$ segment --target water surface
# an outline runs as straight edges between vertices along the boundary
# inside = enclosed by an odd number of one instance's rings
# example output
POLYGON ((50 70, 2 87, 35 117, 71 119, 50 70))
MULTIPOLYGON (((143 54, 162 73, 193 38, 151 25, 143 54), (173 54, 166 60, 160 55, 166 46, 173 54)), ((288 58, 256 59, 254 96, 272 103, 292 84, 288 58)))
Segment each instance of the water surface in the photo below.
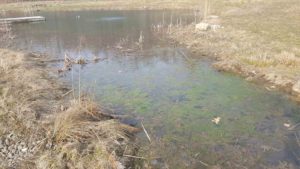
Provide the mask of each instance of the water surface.
POLYGON ((144 140, 143 145, 138 155, 149 158, 149 164, 158 168, 206 168, 206 165, 219 165, 228 168, 239 168, 243 166, 249 168, 262 168, 263 165, 276 166, 285 162, 296 166, 300 164, 298 158, 300 152, 296 137, 297 133, 288 130, 284 123, 293 125, 300 122, 300 111, 299 106, 289 100, 282 94, 278 92, 269 92, 263 88, 247 82, 240 78, 230 74, 217 72, 211 66, 210 61, 190 54, 184 48, 160 41, 158 37, 153 34, 152 26, 162 23, 168 24, 172 21, 176 25, 181 20, 181 24, 191 23, 194 19, 193 12, 182 11, 83 11, 81 12, 70 12, 40 13, 47 18, 46 22, 30 24, 20 24, 15 26, 14 30, 17 36, 18 48, 42 52, 63 58, 66 53, 75 58, 80 56, 89 59, 100 57, 100 61, 82 66, 75 66, 72 72, 67 73, 63 78, 73 85, 78 87, 78 80, 80 75, 81 86, 83 90, 89 90, 101 104, 119 114, 129 115, 129 119, 123 120, 133 125, 138 125, 142 122, 152 138, 152 142, 150 144, 144 134, 140 133, 141 140, 144 140), (123 53, 113 48, 121 42, 125 42, 133 46, 138 40, 142 31, 145 40, 143 50, 127 53, 123 53), (221 119, 219 124, 214 124, 211 120, 219 116, 221 119))

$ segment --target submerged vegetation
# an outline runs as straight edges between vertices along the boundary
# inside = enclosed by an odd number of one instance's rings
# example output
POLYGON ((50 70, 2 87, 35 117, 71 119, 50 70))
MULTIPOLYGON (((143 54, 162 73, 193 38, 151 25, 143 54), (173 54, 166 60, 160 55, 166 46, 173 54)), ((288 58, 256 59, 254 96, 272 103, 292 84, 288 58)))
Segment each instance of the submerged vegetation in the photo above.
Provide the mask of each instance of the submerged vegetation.
MULTIPOLYGON (((282 103, 289 108, 277 107, 283 99, 279 98, 267 103, 265 99, 261 99, 263 92, 258 94, 247 88, 251 85, 237 84, 238 80, 233 78, 228 82, 216 74, 201 70, 196 66, 208 66, 195 61, 193 57, 214 57, 214 67, 221 71, 237 73, 245 77, 248 81, 265 82, 266 89, 271 90, 281 89, 292 95, 295 99, 300 100, 300 58, 299 35, 300 17, 299 9, 300 3, 296 0, 232 0, 228 1, 216 0, 179 0, 175 1, 161 0, 80 1, 42 1, 0 4, 3 15, 12 11, 23 11, 27 16, 39 11, 108 9, 121 10, 170 9, 189 9, 194 12, 194 22, 187 25, 183 24, 180 16, 175 25, 172 14, 170 23, 165 22, 165 12, 159 25, 152 25, 151 30, 158 36, 155 45, 160 46, 158 40, 167 37, 171 39, 176 50, 171 55, 175 58, 178 53, 184 59, 181 63, 190 67, 189 72, 180 74, 180 66, 169 67, 165 62, 160 62, 163 69, 146 68, 142 74, 127 74, 123 73, 141 65, 135 63, 134 68, 123 70, 124 64, 117 65, 111 74, 117 74, 116 78, 120 79, 127 75, 126 82, 119 86, 108 84, 101 86, 100 99, 105 105, 120 106, 122 111, 134 113, 148 121, 141 123, 147 144, 143 148, 136 145, 135 134, 139 132, 138 128, 121 123, 117 117, 91 99, 81 93, 81 70, 79 70, 78 97, 73 86, 73 72, 76 66, 84 66, 92 62, 96 63, 105 59, 95 55, 89 59, 83 56, 82 38, 78 50, 78 57, 72 57, 66 52, 58 70, 48 65, 50 58, 41 54, 15 52, 0 48, 0 168, 33 168, 42 169, 71 168, 112 169, 135 168, 169 168, 173 166, 191 168, 246 168, 250 167, 288 169, 297 168, 293 161, 299 162, 300 151, 298 125, 300 120, 294 105, 282 103), (61 83, 56 73, 65 73, 72 70, 72 89, 61 83), (188 56, 177 47, 178 43, 187 47, 193 56, 188 56), (293 159, 291 163, 285 159, 289 154, 293 159), (152 78, 158 74, 163 74, 162 79, 152 78), (270 163, 263 161, 273 155, 270 163), (271 161, 278 158, 285 161, 271 161), (226 84, 219 87, 218 82, 226 84), (160 88, 159 84, 169 86, 160 88), (202 84, 210 87, 204 87, 197 84, 202 84), (214 76, 211 80, 206 76, 214 76), (200 10, 205 10, 202 16, 200 10), (199 20, 202 24, 198 25, 199 20)), ((113 50, 120 56, 130 60, 130 56, 147 57, 147 32, 137 31, 138 36, 132 44, 127 37, 106 48, 113 50)), ((0 46, 6 48, 10 46, 10 40, 14 38, 10 24, 0 24, 0 46)), ((99 74, 109 70, 110 64, 102 69, 99 74)), ((110 79, 109 83, 113 83, 117 79, 110 79)), ((75 20, 81 20, 79 14, 75 20)), ((172 63, 177 61, 165 59, 172 63)), ((169 52, 161 50, 164 54, 169 52)))

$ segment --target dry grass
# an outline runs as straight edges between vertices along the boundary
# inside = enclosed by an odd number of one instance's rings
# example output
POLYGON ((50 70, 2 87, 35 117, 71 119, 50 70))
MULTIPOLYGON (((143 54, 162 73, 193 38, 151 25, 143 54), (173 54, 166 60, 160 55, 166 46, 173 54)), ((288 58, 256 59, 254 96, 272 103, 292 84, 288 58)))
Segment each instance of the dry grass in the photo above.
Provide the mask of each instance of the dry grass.
POLYGON ((215 14, 220 15, 221 24, 224 28, 214 31, 201 32, 196 30, 194 25, 178 28, 174 27, 169 36, 176 41, 186 45, 189 49, 197 55, 204 55, 212 57, 217 60, 215 67, 220 70, 229 71, 241 74, 249 80, 262 80, 267 81, 270 85, 275 86, 295 95, 300 98, 300 93, 296 94, 292 86, 295 86, 300 79, 300 31, 299 33, 300 22, 299 11, 300 1, 294 0, 278 0, 274 1, 270 0, 260 1, 261 0, 247 2, 229 1, 223 1, 213 0, 211 5, 210 14, 215 14))
POLYGON ((295 55, 296 54, 285 51, 280 52, 282 53, 275 54, 271 56, 265 53, 257 56, 252 56, 245 58, 244 59, 245 62, 250 64, 253 65, 261 67, 277 66, 281 66, 292 67, 296 68, 300 66, 300 58, 295 56, 295 55))
POLYGON ((8 24, 5 24, 1 23, 0 26, 0 47, 2 48, 6 48, 11 45, 12 41, 15 37, 12 32, 11 25, 7 23, 8 24))
POLYGON ((105 1, 107 0, 95 1, 90 1, 74 0, 72 1, 47 1, 25 2, 12 3, 4 4, 0 4, 1 9, 8 11, 23 11, 26 9, 30 9, 34 11, 39 10, 68 10, 66 11, 75 10, 81 10, 102 9, 108 10, 111 9, 119 10, 148 9, 178 9, 199 8, 198 4, 202 1, 194 0, 178 0, 174 1, 166 0, 123 0, 105 1))
MULTIPOLYGON (((33 1, 9 3, 0 4, 2 11, 6 12, 7 11, 21 11, 26 13, 24 14, 32 14, 32 11, 37 11, 41 10, 52 11, 58 10, 63 11, 90 10, 96 9, 99 10, 134 10, 157 9, 189 9, 196 10, 201 9, 202 11, 205 7, 205 0, 144 0, 110 0, 112 1, 104 0, 94 1, 90 0, 86 1, 80 0, 71 0, 69 1, 33 1)), ((207 0, 210 1, 210 6, 215 6, 211 10, 211 12, 216 12, 220 8, 228 8, 233 5, 240 5, 249 2, 249 0, 231 0, 227 1, 219 0, 207 0)), ((261 0, 250 0, 252 2, 263 1, 261 0)))
POLYGON ((300 67, 300 58, 298 57, 299 51, 298 47, 293 48, 285 47, 284 43, 276 41, 270 42, 250 32, 242 30, 237 30, 229 26, 220 30, 216 32, 196 32, 193 25, 187 27, 178 29, 174 28, 170 35, 177 40, 187 45, 187 47, 193 50, 206 55, 215 56, 219 59, 226 60, 230 59, 235 60, 242 63, 260 67, 279 66, 296 67, 300 67))
MULTIPOLYGON (((53 168, 53 169, 69 167, 70 168, 90 168, 94 169, 101 168, 118 168, 127 164, 126 160, 121 165, 120 160, 124 160, 121 153, 126 146, 130 146, 132 136, 138 129, 122 124, 108 115, 103 113, 101 108, 94 102, 88 99, 74 100, 69 102, 67 97, 62 97, 69 89, 60 84, 57 78, 49 75, 50 68, 47 68, 46 57, 32 54, 25 55, 21 53, 0 49, 0 57, 1 61, 0 72, 1 77, 0 82, 0 138, 5 136, 12 132, 26 142, 42 141, 40 146, 33 156, 20 162, 15 168, 53 168)), ((7 168, 8 162, 0 158, 1 162, 0 167, 7 168)))
POLYGON ((84 139, 88 139, 100 137, 101 135, 105 135, 105 137, 115 139, 118 135, 120 136, 126 137, 126 132, 131 133, 136 129, 134 128, 125 128, 125 125, 119 124, 119 127, 124 129, 124 131, 114 128, 118 125, 109 125, 114 124, 114 120, 111 116, 101 113, 101 111, 94 102, 87 100, 83 100, 79 102, 78 100, 73 100, 71 103, 69 108, 65 111, 57 115, 55 121, 54 125, 53 138, 55 142, 74 141, 78 138, 84 139), (132 130, 130 131, 125 131, 125 129, 132 130), (109 134, 113 134, 110 137, 109 134))
POLYGON ((79 100, 73 100, 69 107, 66 111, 62 112, 56 116, 53 127, 53 132, 51 138, 53 142, 54 148, 47 151, 37 160, 38 168, 42 168, 46 169, 51 168, 63 168, 65 167, 82 169, 86 168, 97 169, 114 169, 121 168, 125 165, 120 162, 121 155, 117 153, 124 151, 125 145, 128 145, 133 133, 137 131, 137 129, 120 123, 114 120, 110 116, 104 115, 94 103, 88 100, 82 100, 79 104, 79 100))

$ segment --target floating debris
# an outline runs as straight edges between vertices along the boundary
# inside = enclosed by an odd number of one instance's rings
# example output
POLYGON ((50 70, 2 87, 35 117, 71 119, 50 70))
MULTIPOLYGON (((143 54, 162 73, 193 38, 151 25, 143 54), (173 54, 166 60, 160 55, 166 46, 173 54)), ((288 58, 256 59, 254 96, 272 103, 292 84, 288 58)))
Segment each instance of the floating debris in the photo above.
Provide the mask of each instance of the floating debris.
POLYGON ((289 123, 284 123, 284 125, 283 123, 284 127, 289 128, 291 127, 291 124, 289 123))
POLYGON ((92 62, 98 62, 100 59, 100 57, 96 56, 94 56, 92 60, 94 61, 92 62))
POLYGON ((216 117, 211 121, 215 124, 218 125, 221 119, 221 117, 216 117))
POLYGON ((82 64, 87 64, 86 60, 84 58, 80 57, 81 58, 77 59, 76 63, 79 64, 84 65, 82 64))

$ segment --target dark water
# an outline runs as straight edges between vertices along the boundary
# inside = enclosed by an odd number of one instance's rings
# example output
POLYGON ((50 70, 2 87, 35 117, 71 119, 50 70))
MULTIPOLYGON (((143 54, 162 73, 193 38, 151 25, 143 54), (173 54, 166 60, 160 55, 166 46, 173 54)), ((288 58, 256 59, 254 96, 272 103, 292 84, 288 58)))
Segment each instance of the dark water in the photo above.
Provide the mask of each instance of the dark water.
MULTIPOLYGON (((206 166, 218 165, 227 168, 262 168, 262 166, 275 166, 289 163, 294 166, 299 166, 300 148, 296 138, 297 132, 288 130, 284 125, 286 123, 292 126, 300 122, 300 111, 299 106, 289 100, 281 93, 268 91, 263 88, 247 82, 233 75, 215 71, 211 66, 210 61, 189 54, 184 48, 178 47, 166 42, 159 41, 157 36, 153 35, 152 26, 164 22, 169 24, 171 19, 175 25, 180 19, 182 24, 188 24, 194 20, 192 12, 180 11, 175 12, 167 11, 87 11, 82 12, 71 12, 41 13, 48 21, 40 23, 15 25, 14 30, 17 36, 18 48, 42 52, 63 58, 65 53, 75 58, 80 56, 89 59, 96 57, 103 59, 98 62, 80 66, 75 66, 72 72, 67 73, 64 77, 71 84, 78 86, 79 73, 82 90, 90 91, 100 103, 111 109, 116 113, 128 115, 133 118, 124 119, 125 122, 135 125, 142 121, 153 142, 149 143, 143 132, 139 135, 144 141, 139 156, 147 157, 149 165, 159 168, 206 168, 206 166), (141 30, 145 39, 143 51, 123 54, 112 47, 122 41, 133 44, 138 41, 141 30), (219 124, 214 124, 211 120, 217 117, 221 118, 219 124)), ((161 34, 159 38, 163 38, 161 34)))

